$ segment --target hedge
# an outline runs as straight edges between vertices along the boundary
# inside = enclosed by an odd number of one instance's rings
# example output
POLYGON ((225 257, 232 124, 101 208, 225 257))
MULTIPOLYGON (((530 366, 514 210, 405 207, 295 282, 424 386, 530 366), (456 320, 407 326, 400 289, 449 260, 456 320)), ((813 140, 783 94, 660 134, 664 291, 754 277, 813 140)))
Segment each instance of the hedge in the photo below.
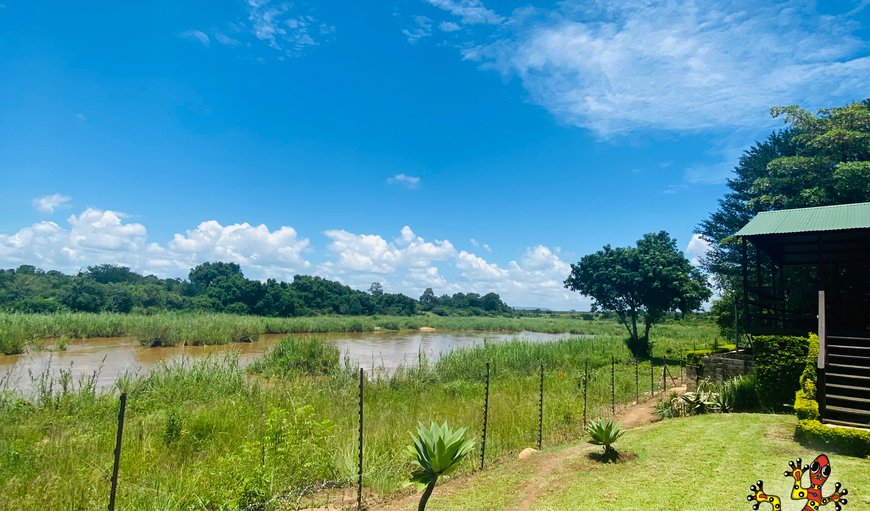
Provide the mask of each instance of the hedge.
POLYGON ((796 393, 795 397, 794 408, 795 413, 799 420, 815 420, 819 419, 819 406, 817 402, 806 395, 803 389, 799 389, 796 393))
POLYGON ((852 428, 832 427, 823 424, 817 420, 800 420, 796 429, 795 438, 802 443, 826 451, 832 451, 859 457, 870 456, 870 430, 865 430, 852 428))
POLYGON ((808 339, 803 337, 777 336, 761 336, 753 338, 753 349, 758 381, 759 400, 764 408, 780 411, 793 402, 796 392, 800 386, 799 381, 806 368, 809 345, 808 339))
POLYGON ((736 350, 736 345, 732 344, 724 344, 717 347, 708 348, 685 351, 686 364, 699 366, 702 365, 701 358, 713 354, 724 353, 736 350))

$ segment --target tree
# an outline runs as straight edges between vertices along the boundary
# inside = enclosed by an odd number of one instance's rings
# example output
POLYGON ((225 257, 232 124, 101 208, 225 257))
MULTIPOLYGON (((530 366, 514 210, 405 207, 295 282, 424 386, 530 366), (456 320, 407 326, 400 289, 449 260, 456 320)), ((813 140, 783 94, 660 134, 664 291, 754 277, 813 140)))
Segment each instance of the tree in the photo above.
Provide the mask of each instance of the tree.
POLYGON ((437 297, 436 297, 432 288, 426 288, 420 297, 419 300, 422 310, 427 311, 431 311, 434 307, 437 301, 437 297))
POLYGON ((243 278, 243 274, 239 265, 235 263, 215 262, 207 262, 194 267, 189 274, 189 282, 200 292, 204 290, 214 281, 220 277, 224 277, 228 278, 237 277, 243 278))
POLYGON ((697 230, 712 248, 702 259, 702 267, 712 275, 720 288, 727 291, 739 289, 740 252, 732 236, 758 213, 764 211, 870 201, 870 99, 841 107, 820 110, 817 116, 796 106, 772 108, 772 116, 784 118, 787 128, 770 135, 765 141, 757 143, 742 155, 728 184, 730 191, 719 202, 719 207, 698 225, 697 230))
POLYGON ((369 289, 369 293, 373 296, 381 296, 384 294, 384 290, 382 284, 379 282, 374 282, 370 285, 369 289))
POLYGON ((593 311, 601 310, 614 312, 630 334, 626 344, 636 357, 647 357, 650 353, 649 333, 653 325, 661 321, 667 313, 678 311, 684 313, 696 310, 712 295, 705 277, 698 268, 693 267, 677 247, 676 242, 666 231, 646 234, 634 247, 613 247, 606 245, 602 250, 583 257, 578 264, 572 264, 570 274, 564 283, 565 287, 591 297, 593 301, 593 311), (643 322, 642 334, 638 325, 641 318, 643 322))

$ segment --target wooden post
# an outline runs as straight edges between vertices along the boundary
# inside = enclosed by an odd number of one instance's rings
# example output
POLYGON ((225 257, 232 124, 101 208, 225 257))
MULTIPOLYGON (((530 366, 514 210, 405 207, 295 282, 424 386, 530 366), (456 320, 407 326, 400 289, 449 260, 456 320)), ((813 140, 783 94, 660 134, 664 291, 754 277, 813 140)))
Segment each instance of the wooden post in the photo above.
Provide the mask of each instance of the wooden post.
POLYGON ((819 406, 820 417, 824 419, 826 404, 826 368, 828 361, 826 330, 826 299, 824 290, 818 291, 818 326, 819 352, 817 360, 817 399, 819 406))
POLYGON ((111 485, 110 498, 108 507, 108 511, 115 511, 115 505, 120 459, 121 453, 123 430, 125 416, 126 402, 127 396, 125 392, 120 395, 120 405, 118 417, 118 422, 116 440, 116 444, 114 452, 114 459, 113 470, 111 478, 111 485))

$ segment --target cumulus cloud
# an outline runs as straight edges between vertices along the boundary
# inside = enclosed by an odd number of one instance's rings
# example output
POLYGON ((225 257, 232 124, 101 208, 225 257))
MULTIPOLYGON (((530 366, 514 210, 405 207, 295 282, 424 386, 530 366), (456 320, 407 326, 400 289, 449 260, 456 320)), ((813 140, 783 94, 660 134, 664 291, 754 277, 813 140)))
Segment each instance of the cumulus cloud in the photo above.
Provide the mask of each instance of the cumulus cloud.
MULTIPOLYGON (((532 101, 541 105, 566 124, 588 128, 604 136, 637 129, 689 131, 743 126, 750 122, 772 125, 767 110, 773 105, 800 104, 813 108, 851 99, 864 88, 870 68, 867 42, 852 34, 858 26, 852 12, 838 17, 817 13, 813 3, 796 0, 768 4, 739 0, 711 3, 694 0, 630 0, 623 2, 565 2, 553 10, 518 9, 503 25, 509 28, 482 39, 480 34, 463 46, 464 57, 521 80, 532 101)), ((464 8, 483 7, 477 1, 429 0, 458 16, 464 8)))
POLYGON ((26 227, 11 235, 0 234, 0 266, 12 266, 30 264, 48 269, 76 272, 84 267, 97 264, 118 264, 130 267, 137 271, 165 276, 185 276, 190 268, 205 261, 223 261, 240 263, 251 278, 275 278, 290 279, 294 274, 311 267, 302 255, 309 249, 309 240, 300 238, 292 227, 281 227, 271 232, 265 225, 253 226, 246 223, 224 226, 215 221, 206 221, 182 234, 176 234, 166 245, 148 241, 145 225, 127 221, 125 214, 114 211, 89 208, 77 215, 68 216, 66 228, 54 222, 42 222, 26 227))
POLYGON ((384 274, 395 273, 401 269, 414 268, 429 268, 434 261, 444 261, 453 257, 456 252, 452 244, 446 240, 427 241, 413 232, 410 227, 406 226, 402 228, 399 238, 389 242, 377 234, 356 234, 343 230, 329 230, 324 233, 331 241, 328 251, 337 256, 337 260, 325 263, 322 269, 332 273, 336 272, 340 273, 355 272, 369 274, 384 274))
POLYGON ((265 42, 270 47, 281 52, 287 56, 299 56, 309 47, 320 45, 321 39, 331 36, 335 31, 335 27, 326 23, 321 22, 309 14, 299 14, 293 11, 293 3, 279 3, 268 0, 248 0, 248 17, 253 35, 259 40, 265 42))
POLYGON ((392 176, 387 179, 387 184, 396 185, 401 186, 407 189, 416 189, 420 187, 421 182, 421 178, 417 176, 411 176, 404 174, 399 174, 392 176))
POLYGON ((316 265, 306 259, 312 250, 310 241, 288 226, 271 229, 265 225, 242 223, 224 225, 214 220, 205 221, 162 242, 149 240, 145 226, 116 211, 89 208, 67 218, 65 224, 47 221, 35 223, 12 234, 0 234, 0 268, 26 264, 73 273, 96 264, 120 264, 144 273, 152 273, 162 277, 186 277, 189 269, 205 261, 238 262, 249 278, 291 280, 296 273, 317 274, 364 290, 374 281, 381 282, 388 292, 400 292, 416 297, 430 286, 438 295, 462 292, 498 292, 507 303, 519 306, 542 306, 557 309, 586 309, 589 303, 588 299, 563 288, 562 283, 571 269, 561 257, 559 250, 539 245, 530 247, 517 259, 501 265, 473 252, 456 249, 449 240, 427 240, 405 225, 392 240, 376 234, 360 234, 342 230, 331 230, 323 233, 330 242, 316 265))
POLYGON ((65 207, 71 200, 70 196, 65 195, 58 193, 53 194, 37 198, 32 201, 33 205, 40 213, 51 214, 55 212, 55 210, 65 207))
POLYGON ((684 251, 693 266, 699 266, 702 258, 711 248, 710 244, 701 235, 696 233, 691 238, 684 251))

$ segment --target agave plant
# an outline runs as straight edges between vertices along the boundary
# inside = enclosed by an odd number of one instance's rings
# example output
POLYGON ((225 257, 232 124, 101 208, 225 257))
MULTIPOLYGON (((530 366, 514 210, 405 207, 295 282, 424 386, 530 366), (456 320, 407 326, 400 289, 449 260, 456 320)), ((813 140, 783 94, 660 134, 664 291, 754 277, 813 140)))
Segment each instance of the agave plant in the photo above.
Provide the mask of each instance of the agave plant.
POLYGON ((616 459, 619 455, 617 450, 612 446, 624 433, 619 423, 615 423, 610 419, 598 419, 591 422, 586 429, 591 438, 590 443, 604 446, 604 459, 616 459))
POLYGON ((474 449, 474 442, 465 438, 466 428, 451 430, 446 422, 440 425, 433 421, 427 429, 422 423, 418 425, 417 435, 411 435, 413 444, 407 448, 416 465, 410 477, 410 483, 416 483, 419 489, 425 488, 418 507, 418 511, 424 511, 428 501, 440 476, 449 474, 457 469, 461 461, 474 449))

